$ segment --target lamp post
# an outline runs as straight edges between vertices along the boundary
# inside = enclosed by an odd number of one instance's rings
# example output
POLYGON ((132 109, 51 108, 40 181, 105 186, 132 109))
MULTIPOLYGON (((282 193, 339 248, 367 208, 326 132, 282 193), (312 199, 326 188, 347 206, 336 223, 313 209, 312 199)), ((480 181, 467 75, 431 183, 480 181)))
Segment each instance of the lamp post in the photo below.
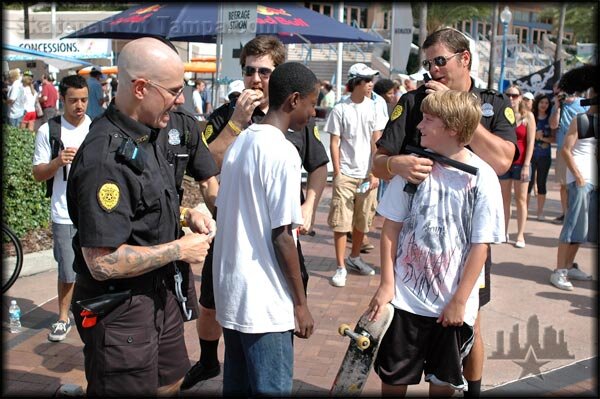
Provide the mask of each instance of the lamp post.
POLYGON ((506 57, 506 38, 508 26, 512 18, 512 14, 508 6, 505 6, 502 12, 501 11, 500 19, 503 25, 502 51, 501 63, 500 76, 500 80, 498 86, 498 91, 503 91, 504 72, 506 57))

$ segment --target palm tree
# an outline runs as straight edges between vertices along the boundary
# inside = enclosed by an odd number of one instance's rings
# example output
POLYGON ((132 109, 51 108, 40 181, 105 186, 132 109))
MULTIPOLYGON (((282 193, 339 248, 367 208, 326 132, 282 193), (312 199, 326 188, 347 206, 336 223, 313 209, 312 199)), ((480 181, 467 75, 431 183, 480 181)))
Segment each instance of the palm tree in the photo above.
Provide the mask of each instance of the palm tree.
POLYGON ((574 35, 573 42, 588 43, 597 43, 597 34, 598 2, 594 3, 579 3, 571 4, 563 3, 561 7, 555 6, 549 7, 540 13, 540 19, 552 19, 553 28, 555 32, 560 29, 561 11, 564 6, 565 11, 564 16, 564 28, 572 30, 574 35))

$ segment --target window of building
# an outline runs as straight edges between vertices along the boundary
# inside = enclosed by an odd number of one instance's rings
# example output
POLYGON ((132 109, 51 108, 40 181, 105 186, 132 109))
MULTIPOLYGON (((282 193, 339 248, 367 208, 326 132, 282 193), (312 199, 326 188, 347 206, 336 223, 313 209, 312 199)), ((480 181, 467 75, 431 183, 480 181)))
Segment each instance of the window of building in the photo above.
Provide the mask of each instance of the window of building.
POLYGON ((333 17, 333 10, 331 4, 311 3, 305 3, 305 8, 308 8, 313 10, 314 11, 327 16, 333 17))
POLYGON ((383 22, 383 29, 389 29, 390 24, 389 21, 390 17, 391 19, 390 13, 386 11, 385 13, 384 11, 383 22))
POLYGON ((535 44, 541 43, 542 41, 543 36, 547 33, 546 30, 540 29, 536 29, 532 30, 532 42, 535 44))
POLYGON ((513 30, 515 35, 517 35, 517 42, 521 44, 527 44, 528 42, 528 28, 524 27, 519 27, 513 26, 513 30))

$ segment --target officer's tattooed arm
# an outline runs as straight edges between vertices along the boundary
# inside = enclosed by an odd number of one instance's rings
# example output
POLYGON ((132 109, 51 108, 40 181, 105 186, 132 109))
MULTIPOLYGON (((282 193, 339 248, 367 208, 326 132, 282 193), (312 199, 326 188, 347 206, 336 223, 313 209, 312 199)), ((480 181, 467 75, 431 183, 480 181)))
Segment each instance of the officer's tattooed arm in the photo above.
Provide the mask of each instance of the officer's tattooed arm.
POLYGON ((97 248, 83 247, 82 252, 89 270, 93 278, 100 281, 111 279, 127 278, 139 276, 159 268, 173 261, 180 260, 193 264, 204 262, 211 240, 206 234, 189 233, 179 239, 168 243, 152 246, 136 246, 124 244, 116 248, 97 248))

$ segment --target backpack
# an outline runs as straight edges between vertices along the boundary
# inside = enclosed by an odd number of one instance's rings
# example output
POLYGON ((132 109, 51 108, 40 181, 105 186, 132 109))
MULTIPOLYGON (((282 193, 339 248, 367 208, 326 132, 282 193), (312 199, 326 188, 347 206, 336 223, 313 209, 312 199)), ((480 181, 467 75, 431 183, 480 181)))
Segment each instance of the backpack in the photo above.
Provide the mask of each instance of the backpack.
MULTIPOLYGON (((51 159, 56 158, 59 154, 59 152, 65 148, 61 140, 61 116, 59 115, 48 120, 49 130, 49 139, 51 150, 51 159)), ((53 184, 54 176, 46 181, 46 197, 51 197, 53 190, 53 184)), ((63 171, 64 178, 66 181, 66 168, 62 167, 63 171)))

